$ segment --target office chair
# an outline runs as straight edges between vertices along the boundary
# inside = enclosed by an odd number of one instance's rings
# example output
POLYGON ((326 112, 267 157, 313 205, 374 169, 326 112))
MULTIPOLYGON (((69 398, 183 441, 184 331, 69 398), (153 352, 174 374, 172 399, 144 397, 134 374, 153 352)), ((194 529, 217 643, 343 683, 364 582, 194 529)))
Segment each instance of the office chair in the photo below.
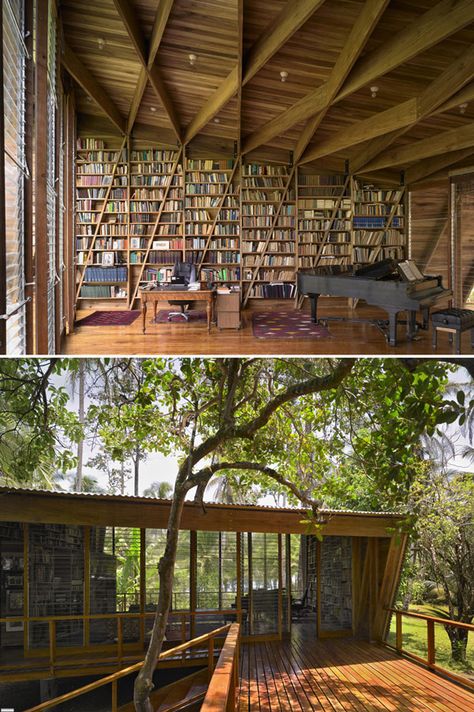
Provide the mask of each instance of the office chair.
MULTIPOLYGON (((172 283, 183 283, 186 287, 190 283, 196 281, 196 269, 195 265, 189 262, 176 262, 173 269, 172 279, 172 283)), ((171 321, 172 317, 177 316, 182 316, 187 321, 189 320, 189 316, 185 310, 191 306, 192 302, 184 298, 169 300, 168 302, 170 306, 179 306, 181 311, 173 311, 168 314, 168 321, 171 321)))

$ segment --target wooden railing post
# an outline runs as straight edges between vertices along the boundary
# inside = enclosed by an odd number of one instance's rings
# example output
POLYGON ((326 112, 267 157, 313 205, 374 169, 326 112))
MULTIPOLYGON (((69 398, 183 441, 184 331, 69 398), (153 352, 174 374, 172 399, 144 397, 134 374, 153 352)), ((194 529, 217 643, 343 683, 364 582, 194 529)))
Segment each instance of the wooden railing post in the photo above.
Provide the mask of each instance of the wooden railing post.
POLYGON ((434 666, 435 662, 435 635, 434 620, 427 620, 427 663, 429 667, 434 666))
POLYGON ((118 615, 117 622, 118 645, 118 660, 119 664, 122 664, 123 656, 123 633, 122 618, 118 615))
POLYGON ((396 617, 396 650, 401 653, 403 648, 402 631, 402 615, 401 611, 397 611, 395 615, 396 617))
POLYGON ((54 674, 55 665, 56 657, 56 621, 51 619, 48 623, 49 627, 49 642, 50 664, 50 671, 53 676, 54 674))
POLYGON ((210 638, 208 642, 208 671, 209 681, 211 678, 213 673, 214 667, 214 638, 210 638))
POLYGON ((111 687, 112 692, 111 707, 111 712, 117 712, 118 708, 118 696, 117 681, 115 678, 112 682, 112 689, 111 687))

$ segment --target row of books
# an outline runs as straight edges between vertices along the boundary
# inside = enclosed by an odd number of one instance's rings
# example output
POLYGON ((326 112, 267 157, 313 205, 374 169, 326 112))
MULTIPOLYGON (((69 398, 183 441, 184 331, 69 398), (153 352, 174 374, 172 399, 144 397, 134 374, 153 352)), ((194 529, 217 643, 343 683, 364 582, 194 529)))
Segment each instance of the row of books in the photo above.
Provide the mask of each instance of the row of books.
POLYGON ((124 148, 120 154, 120 151, 102 150, 90 150, 82 151, 77 163, 79 165, 86 163, 90 163, 109 162, 114 163, 118 161, 123 162, 127 162, 127 152, 124 148))
POLYGON ((126 282, 128 278, 128 271, 126 266, 118 266, 98 267, 86 266, 85 273, 84 282, 126 282))
POLYGON ((114 298, 126 298, 127 294, 127 290, 115 285, 84 285, 81 287, 80 296, 82 298, 107 298, 105 299, 114 298))
POLYGON ((131 151, 131 161, 147 161, 174 162, 177 156, 175 152, 167 150, 155 149, 151 149, 137 150, 135 149, 131 151))
POLYGON ((150 200, 139 200, 141 201, 134 200, 130 200, 130 212, 158 212, 162 203, 158 201, 150 200))
POLYGON ((170 282, 173 274, 173 268, 161 267, 163 268, 146 268, 143 273, 143 280, 147 282, 170 282))
MULTIPOLYGON (((354 229, 384 229, 390 216, 354 216, 353 221, 353 225, 354 229)), ((404 218, 395 216, 391 222, 391 226, 395 228, 403 228, 404 224, 404 218)))
POLYGON ((118 164, 116 167, 114 163, 84 163, 77 166, 76 174, 78 177, 90 175, 102 175, 115 173, 121 175, 125 175, 127 172, 127 164, 118 164))
POLYGON ((403 215, 403 205, 394 206, 384 203, 369 203, 367 204, 358 204, 355 211, 357 215, 388 215, 392 213, 396 215, 403 215))
MULTIPOLYGON (((164 174, 168 175, 172 173, 174 164, 171 162, 164 162, 154 161, 150 163, 141 163, 143 162, 134 163, 132 175, 137 175, 137 176, 153 174, 164 174)), ((182 166, 178 164, 176 171, 178 173, 182 173, 182 166)))
POLYGON ((207 264, 239 264, 241 260, 239 252, 231 251, 213 251, 211 250, 206 252, 205 256, 205 260, 207 264))
MULTIPOLYGON (((142 187, 132 192, 131 196, 131 200, 163 200, 165 197, 165 188, 147 187, 142 187)), ((182 197, 181 188, 169 188, 167 195, 167 199, 179 199, 182 197)))
POLYGON ((351 221, 339 218, 329 219, 313 218, 309 220, 308 219, 300 220, 298 224, 300 230, 321 231, 325 231, 330 229, 335 230, 347 231, 351 229, 351 221))
MULTIPOLYGON (((233 239, 227 239, 224 238, 220 239, 211 239, 209 245, 210 249, 230 249, 239 250, 240 245, 239 240, 233 239)), ((186 249, 200 249, 205 248, 207 243, 207 239, 203 238, 196 238, 192 239, 186 239, 186 249)))
POLYGON ((296 284, 282 282, 278 283, 274 282, 269 284, 254 284, 249 293, 250 298, 251 297, 273 299, 290 299, 295 297, 296 293, 296 284))
POLYGON ((104 141, 92 138, 86 138, 78 137, 76 141, 76 147, 78 150, 87 149, 104 149, 105 145, 104 141))
POLYGON ((250 256, 246 257, 245 262, 245 267, 270 266, 276 266, 283 267, 281 266, 293 267, 295 264, 295 260, 294 255, 290 256, 286 256, 266 254, 263 258, 263 260, 260 258, 250 256))
POLYGON ((186 166, 188 170, 202 170, 206 171, 211 170, 211 171, 220 170, 229 170, 233 168, 234 161, 231 159, 221 159, 217 160, 211 159, 188 159, 186 166))
MULTIPOLYGON (((122 239, 96 238, 94 245, 94 249, 99 250, 128 250, 128 240, 122 239)), ((91 247, 92 243, 91 237, 86 237, 76 239, 76 249, 82 251, 87 250, 91 247)))
POLYGON ((255 163, 244 164, 242 171, 244 176, 288 176, 289 172, 287 167, 282 165, 261 164, 255 163))
POLYGON ((226 184, 228 181, 226 174, 221 172, 211 172, 207 171, 205 172, 188 172, 186 178, 187 176, 187 183, 189 187, 196 184, 201 184, 210 183, 215 184, 219 183, 222 184, 226 184))
POLYGON ((400 190, 385 190, 363 189, 354 191, 354 200, 357 202, 395 202, 399 200, 402 194, 400 190))
POLYGON ((169 182, 171 186, 181 186, 181 180, 180 176, 174 176, 170 183, 170 176, 168 175, 130 175, 130 187, 142 187, 167 186, 169 182))

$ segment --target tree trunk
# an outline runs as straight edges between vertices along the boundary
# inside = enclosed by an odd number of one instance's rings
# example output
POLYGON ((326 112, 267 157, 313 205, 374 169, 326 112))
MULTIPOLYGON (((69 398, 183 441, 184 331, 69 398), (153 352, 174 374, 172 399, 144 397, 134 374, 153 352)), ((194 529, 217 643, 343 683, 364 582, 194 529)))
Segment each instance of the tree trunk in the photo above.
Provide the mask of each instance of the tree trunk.
POLYGON ((136 679, 134 687, 134 703, 136 712, 154 712, 149 698, 153 687, 152 677, 162 648, 172 596, 173 579, 181 517, 187 489, 183 486, 183 482, 186 478, 186 473, 180 472, 177 479, 169 516, 165 550, 158 567, 160 584, 159 597, 150 641, 143 665, 136 679))
POLYGON ((133 459, 134 469, 134 496, 139 497, 139 482, 140 460, 140 448, 137 444, 134 455, 133 459))
MULTIPOLYGON (((85 363, 84 359, 79 359, 79 396, 78 415, 79 421, 83 426, 85 417, 85 405, 84 401, 85 397, 85 363)), ((75 486, 75 492, 81 492, 83 487, 83 459, 84 441, 82 436, 77 447, 77 464, 75 486)))
POLYGON ((459 628, 452 626, 444 626, 450 640, 451 646, 451 657, 453 662, 462 663, 466 663, 466 657, 468 637, 469 630, 463 628, 459 628))

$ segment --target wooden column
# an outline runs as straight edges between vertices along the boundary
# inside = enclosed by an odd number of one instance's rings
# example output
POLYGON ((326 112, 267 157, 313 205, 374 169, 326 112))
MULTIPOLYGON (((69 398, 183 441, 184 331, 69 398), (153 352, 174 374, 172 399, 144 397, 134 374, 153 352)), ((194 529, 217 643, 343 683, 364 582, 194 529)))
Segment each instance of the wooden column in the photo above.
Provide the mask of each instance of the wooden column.
POLYGON ((48 354, 48 268, 49 264, 48 245, 47 206, 48 201, 47 184, 47 147, 48 107, 47 96, 48 88, 47 65, 48 37, 48 0, 36 0, 36 56, 35 79, 35 141, 34 164, 34 198, 35 202, 34 219, 35 243, 35 274, 36 278, 35 311, 36 352, 40 354, 48 354))
POLYGON ((84 584, 83 593, 84 597, 83 608, 85 618, 84 619, 83 640, 86 647, 90 644, 90 619, 87 617, 90 615, 91 607, 91 592, 90 588, 91 578, 91 550, 90 546, 91 538, 91 528, 88 526, 84 526, 83 530, 84 536, 84 584))
MULTIPOLYGON (((197 531, 190 531, 190 577, 189 581, 190 591, 190 609, 192 614, 195 613, 197 605, 197 531)), ((196 616, 191 614, 190 623, 190 639, 195 638, 195 622, 196 616)))
POLYGON ((291 537, 290 533, 285 535, 286 541, 286 580, 287 602, 287 626, 288 632, 291 632, 292 622, 292 617, 291 602, 292 598, 291 581, 291 537))
POLYGON ((75 131, 75 95, 71 89, 66 96, 65 117, 65 138, 64 201, 66 210, 64 214, 64 261, 66 269, 64 276, 64 304, 65 326, 66 333, 72 333, 74 329, 75 309, 75 191, 75 144, 76 140, 75 131))
POLYGON ((278 532, 278 580, 279 578, 278 585, 279 585, 278 592, 278 635, 280 640, 282 638, 282 634, 283 626, 282 628, 283 606, 283 595, 282 591, 283 587, 283 579, 282 556, 283 551, 282 540, 282 535, 278 532))
MULTIPOLYGON (((23 600, 23 614, 25 617, 29 617, 29 524, 25 523, 23 526, 23 600)), ((28 622, 25 622, 23 632, 23 638, 24 654, 29 648, 29 626, 28 622)))
MULTIPOLYGON (((26 354, 35 354, 34 301, 35 296, 34 283, 34 266, 33 245, 34 231, 33 208, 33 174, 30 174, 29 179, 24 182, 24 260, 25 286, 25 298, 29 298, 25 308, 26 354)), ((25 159, 30 172, 32 171, 34 159, 34 133, 35 115, 34 111, 35 95, 35 70, 33 62, 34 18, 34 0, 28 0, 25 4, 25 28, 27 32, 25 43, 31 59, 26 62, 26 81, 25 86, 26 90, 25 143, 25 159)))
POLYGON ((140 558, 139 581, 139 606, 141 615, 139 623, 140 637, 140 644, 144 646, 145 632, 145 618, 144 614, 146 609, 146 530, 142 528, 140 531, 140 558))
POLYGON ((404 559, 408 539, 406 535, 401 535, 400 537, 392 536, 387 556, 378 598, 376 602, 375 611, 373 622, 373 635, 375 639, 380 641, 385 639, 387 635, 390 621, 390 614, 386 609, 392 607, 394 603, 394 599, 399 580, 400 574, 404 559))
MULTIPOLYGON (((241 548, 242 534, 238 531, 235 536, 236 536, 236 609, 240 611, 242 607, 242 574, 241 557, 242 553, 241 548)), ((240 614, 238 614, 237 621, 242 624, 243 622, 243 616, 240 614)))
MULTIPOLYGON (((0 91, 0 103, 2 111, 0 111, 0 148, 2 159, 0 162, 0 315, 6 314, 7 307, 6 294, 6 205, 5 182, 5 165, 4 158, 5 138, 4 115, 3 67, 3 50, 0 59, 0 72, 2 76, 2 81, 0 91)), ((6 354, 6 323, 5 319, 0 319, 0 354, 6 354)), ((3 3, 0 12, 0 30, 3 39, 3 3)))

